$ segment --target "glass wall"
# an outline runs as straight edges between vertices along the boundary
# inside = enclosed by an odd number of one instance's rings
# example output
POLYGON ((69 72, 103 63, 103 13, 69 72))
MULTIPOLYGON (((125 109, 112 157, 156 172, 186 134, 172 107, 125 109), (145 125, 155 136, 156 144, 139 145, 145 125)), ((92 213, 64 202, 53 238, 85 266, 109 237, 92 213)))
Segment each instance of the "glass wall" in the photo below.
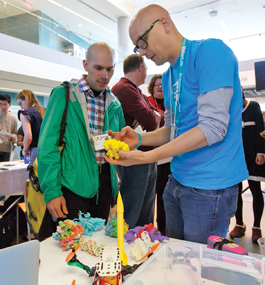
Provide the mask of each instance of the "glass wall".
POLYGON ((88 46, 92 43, 98 41, 103 41, 107 42, 116 50, 116 63, 122 62, 130 53, 115 44, 111 44, 109 41, 91 33, 87 37, 83 35, 77 34, 67 28, 68 23, 61 24, 50 17, 41 11, 37 10, 29 12, 1 0, 0 1, 0 32, 8 35, 14 37, 36 44, 71 55, 76 57, 83 58, 85 57, 88 46))

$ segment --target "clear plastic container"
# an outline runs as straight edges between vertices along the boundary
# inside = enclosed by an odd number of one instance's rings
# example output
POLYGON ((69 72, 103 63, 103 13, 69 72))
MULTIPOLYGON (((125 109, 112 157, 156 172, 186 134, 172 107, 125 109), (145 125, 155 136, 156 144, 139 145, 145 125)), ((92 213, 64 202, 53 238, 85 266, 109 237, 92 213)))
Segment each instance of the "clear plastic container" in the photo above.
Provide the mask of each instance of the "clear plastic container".
POLYGON ((259 259, 247 256, 230 253, 209 249, 204 245, 182 241, 168 242, 160 248, 123 283, 125 285, 176 285, 180 284, 185 285, 211 285, 215 284, 248 285, 264 284, 264 269, 265 259, 259 259))

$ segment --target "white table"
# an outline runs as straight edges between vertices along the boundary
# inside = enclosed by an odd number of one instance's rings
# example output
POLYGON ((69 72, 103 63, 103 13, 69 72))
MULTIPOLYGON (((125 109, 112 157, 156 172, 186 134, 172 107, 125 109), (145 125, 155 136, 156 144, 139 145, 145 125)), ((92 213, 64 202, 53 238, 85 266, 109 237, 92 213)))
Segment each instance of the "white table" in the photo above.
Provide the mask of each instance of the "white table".
MULTIPOLYGON (((75 278, 76 282, 76 285, 88 285, 93 283, 93 277, 88 277, 88 274, 83 270, 77 267, 67 265, 65 260, 70 251, 63 251, 61 246, 51 237, 40 243, 40 258, 39 277, 39 281, 38 285, 57 285, 61 284, 66 285, 70 285, 75 278)), ((97 242, 97 246, 104 242, 106 246, 117 246, 117 239, 105 235, 105 230, 101 230, 93 233, 92 237, 84 236, 84 240, 87 241, 90 239, 97 242)), ((87 252, 85 252, 80 249, 77 252, 77 259, 84 264, 90 267, 90 268, 94 267, 96 263, 100 261, 99 257, 92 256, 87 252)), ((132 265, 138 262, 134 259, 131 254, 130 249, 132 245, 128 245, 126 241, 124 243, 124 249, 128 256, 128 264, 132 265)), ((263 257, 260 255, 250 253, 249 256, 260 259, 263 257)), ((170 241, 164 241, 162 245, 168 242, 177 241, 176 239, 170 239, 170 241)), ((204 244, 203 247, 207 247, 204 244)))
POLYGON ((24 161, 20 160, 18 161, 13 161, 1 162, 0 165, 0 196, 3 196, 18 193, 24 191, 25 186, 25 182, 29 177, 28 173, 26 169, 27 169, 28 164, 24 164, 24 161), (4 168, 9 170, 1 170, 1 168, 4 168))
MULTIPOLYGON (((66 257, 72 251, 63 251, 61 246, 51 237, 40 243, 40 256, 39 279, 39 285, 56 285, 61 284, 66 285, 70 285, 75 278, 77 285, 87 285, 93 283, 93 277, 88 277, 88 274, 83 270, 77 267, 73 266, 69 266, 65 261, 66 257)), ((101 230, 93 233, 92 237, 85 235, 83 236, 85 241, 88 241, 90 238, 93 242, 95 240, 99 247, 101 243, 105 243, 105 246, 113 246, 117 247, 117 239, 109 236, 105 235, 105 230, 101 230)), ((99 257, 92 256, 87 252, 85 252, 80 249, 77 252, 77 259, 84 264, 90 267, 90 268, 94 267, 96 263, 100 261, 99 257)), ((128 256, 128 264, 131 265, 137 263, 131 255, 130 249, 132 245, 128 245, 126 241, 124 243, 124 249, 128 256)))

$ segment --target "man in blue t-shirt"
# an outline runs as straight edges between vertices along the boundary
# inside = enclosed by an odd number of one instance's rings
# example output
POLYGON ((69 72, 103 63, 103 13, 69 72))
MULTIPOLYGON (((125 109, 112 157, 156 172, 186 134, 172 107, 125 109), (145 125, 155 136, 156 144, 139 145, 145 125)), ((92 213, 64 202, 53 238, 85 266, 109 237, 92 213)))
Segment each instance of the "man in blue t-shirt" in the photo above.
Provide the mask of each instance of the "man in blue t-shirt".
POLYGON ((236 213, 238 190, 237 184, 248 177, 241 137, 241 124, 242 100, 238 70, 238 62, 231 49, 220 40, 212 39, 197 41, 190 41, 184 38, 179 32, 165 9, 157 5, 150 5, 140 10, 131 22, 129 31, 132 41, 135 45, 134 51, 160 65, 169 62, 171 67, 163 74, 162 84, 166 109, 165 114, 165 126, 153 132, 139 135, 127 127, 120 133, 109 133, 128 143, 131 149, 140 145, 154 145, 159 147, 151 151, 143 153, 139 151, 119 152, 123 159, 113 162, 124 166, 152 162, 172 156, 171 169, 172 174, 169 178, 163 197, 165 206, 167 235, 170 237, 203 243, 207 243, 207 238, 211 235, 226 237, 231 217, 236 213))

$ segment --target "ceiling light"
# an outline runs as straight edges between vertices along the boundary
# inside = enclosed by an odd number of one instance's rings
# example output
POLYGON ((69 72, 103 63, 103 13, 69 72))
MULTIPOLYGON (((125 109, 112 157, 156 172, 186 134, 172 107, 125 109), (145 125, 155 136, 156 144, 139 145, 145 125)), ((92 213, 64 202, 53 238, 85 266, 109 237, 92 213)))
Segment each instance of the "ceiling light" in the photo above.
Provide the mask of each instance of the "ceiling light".
POLYGON ((214 8, 210 10, 209 13, 210 16, 213 17, 218 15, 218 9, 214 9, 214 8))
POLYGON ((97 26, 101 26, 100 25, 94 22, 87 18, 86 18, 80 14, 73 11, 65 7, 63 7, 64 9, 73 14, 91 23, 97 26))
POLYGON ((227 27, 223 21, 222 20, 220 21, 219 22, 225 31, 225 32, 229 33, 229 31, 227 27))
POLYGON ((82 24, 78 24, 79 27, 82 27, 82 24))
POLYGON ((83 17, 82 16, 83 19, 97 26, 101 26, 100 25, 94 22, 87 18, 83 17))
POLYGON ((117 34, 116 34, 110 30, 102 26, 101 27, 101 28, 117 36, 117 34))
POLYGON ((27 8, 32 9, 31 4, 28 2, 24 0, 24 3, 27 8))
MULTIPOLYGON (((20 89, 21 90, 15 89, 7 88, 1 87, 0 90, 12 91, 19 92, 22 90, 20 89)), ((35 94, 38 94, 45 95, 49 96, 50 94, 51 93, 46 93, 35 91, 31 91, 35 94)))
POLYGON ((62 5, 52 0, 47 0, 50 2, 60 7, 64 7, 62 5))

